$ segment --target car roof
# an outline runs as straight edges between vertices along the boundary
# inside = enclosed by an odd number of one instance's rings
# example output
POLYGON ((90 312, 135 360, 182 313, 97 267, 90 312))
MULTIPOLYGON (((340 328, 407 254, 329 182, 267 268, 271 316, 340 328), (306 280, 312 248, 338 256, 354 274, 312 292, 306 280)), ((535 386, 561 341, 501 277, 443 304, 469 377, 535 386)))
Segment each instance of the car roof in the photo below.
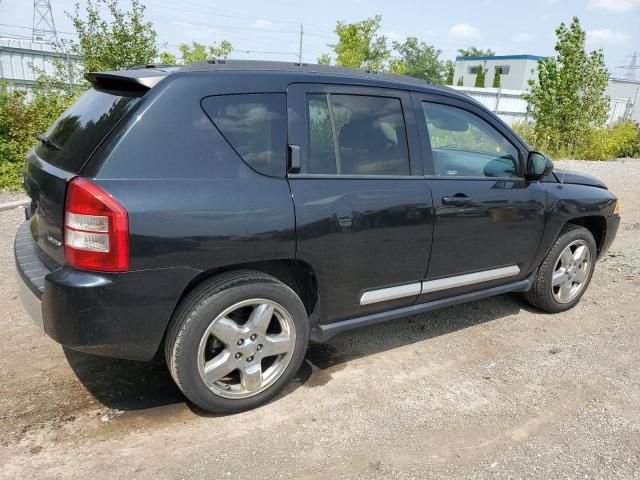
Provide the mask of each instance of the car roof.
POLYGON ((211 59, 213 60, 199 61, 183 66, 153 64, 136 66, 128 70, 105 72, 89 72, 84 76, 94 85, 103 81, 111 82, 119 80, 135 84, 145 88, 151 88, 161 80, 166 77, 173 74, 188 74, 192 72, 231 72, 260 73, 277 72, 283 74, 289 74, 295 79, 302 82, 313 82, 316 75, 321 83, 327 79, 343 81, 359 85, 392 88, 442 94, 476 104, 479 102, 447 86, 432 84, 423 79, 403 75, 337 66, 292 62, 245 60, 211 59))
POLYGON ((328 65, 293 62, 246 60, 213 59, 211 60, 194 62, 185 66, 177 71, 182 72, 214 72, 218 71, 253 72, 276 72, 289 73, 296 76, 303 76, 308 79, 313 78, 314 74, 321 74, 324 78, 333 77, 337 79, 349 78, 363 84, 373 84, 385 83, 385 86, 413 90, 444 90, 455 95, 461 95, 454 90, 444 86, 432 84, 423 79, 402 75, 370 70, 328 65))

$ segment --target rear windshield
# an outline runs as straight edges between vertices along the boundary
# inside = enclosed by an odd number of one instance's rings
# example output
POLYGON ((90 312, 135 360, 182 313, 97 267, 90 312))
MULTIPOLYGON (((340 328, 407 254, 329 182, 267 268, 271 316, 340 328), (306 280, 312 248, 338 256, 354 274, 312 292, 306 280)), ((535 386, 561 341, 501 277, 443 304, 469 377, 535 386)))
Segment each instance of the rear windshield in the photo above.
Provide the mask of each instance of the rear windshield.
POLYGON ((85 93, 68 109, 61 115, 45 134, 50 142, 46 146, 42 141, 37 144, 36 151, 37 155, 52 165, 73 173, 78 173, 90 155, 116 124, 132 107, 140 98, 139 94, 129 96, 122 92, 106 92, 91 88, 85 93))

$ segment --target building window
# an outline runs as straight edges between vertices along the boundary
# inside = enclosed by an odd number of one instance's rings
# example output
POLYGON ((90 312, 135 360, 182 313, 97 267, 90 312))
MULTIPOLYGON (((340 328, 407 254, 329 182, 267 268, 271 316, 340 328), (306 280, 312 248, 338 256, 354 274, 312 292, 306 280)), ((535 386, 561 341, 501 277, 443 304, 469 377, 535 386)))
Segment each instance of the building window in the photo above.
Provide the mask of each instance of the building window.
POLYGON ((508 75, 510 71, 510 67, 509 65, 505 65, 503 66, 498 66, 494 67, 500 72, 500 75, 508 75))
POLYGON ((473 66, 468 68, 468 73, 473 75, 477 75, 477 74, 479 70, 479 66, 473 66))

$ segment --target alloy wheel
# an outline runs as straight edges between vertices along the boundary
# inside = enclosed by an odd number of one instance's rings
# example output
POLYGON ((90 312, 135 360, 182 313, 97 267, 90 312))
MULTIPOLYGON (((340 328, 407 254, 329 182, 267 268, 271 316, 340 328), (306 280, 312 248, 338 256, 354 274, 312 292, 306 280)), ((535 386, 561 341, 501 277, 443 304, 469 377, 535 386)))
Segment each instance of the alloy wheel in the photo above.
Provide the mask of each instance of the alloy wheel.
POLYGON ((249 299, 235 304, 227 308, 212 321, 202 337, 198 351, 198 367, 201 378, 210 390, 222 397, 236 399, 251 397, 267 389, 284 373, 292 357, 295 347, 296 333, 292 316, 280 305, 268 299, 249 299))
POLYGON ((572 242, 562 251, 557 260, 552 277, 552 291, 554 299, 560 303, 567 303, 575 299, 584 288, 589 277, 591 266, 591 253, 590 248, 587 242, 579 239, 572 242))

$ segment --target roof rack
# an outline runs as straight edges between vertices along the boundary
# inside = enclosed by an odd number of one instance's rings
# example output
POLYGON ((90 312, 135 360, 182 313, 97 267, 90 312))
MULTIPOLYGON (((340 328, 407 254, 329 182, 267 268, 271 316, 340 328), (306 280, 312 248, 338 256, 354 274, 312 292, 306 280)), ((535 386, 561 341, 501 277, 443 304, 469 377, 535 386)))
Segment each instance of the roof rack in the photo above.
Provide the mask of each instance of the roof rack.
POLYGON ((213 59, 211 60, 194 62, 183 67, 181 71, 213 71, 217 70, 236 71, 280 71, 314 73, 320 73, 360 77, 364 77, 422 85, 430 84, 425 80, 407 76, 346 67, 293 62, 241 60, 213 59))
POLYGON ((136 65, 126 69, 127 70, 170 70, 176 70, 181 67, 179 65, 163 64, 159 63, 157 64, 144 64, 136 65))

